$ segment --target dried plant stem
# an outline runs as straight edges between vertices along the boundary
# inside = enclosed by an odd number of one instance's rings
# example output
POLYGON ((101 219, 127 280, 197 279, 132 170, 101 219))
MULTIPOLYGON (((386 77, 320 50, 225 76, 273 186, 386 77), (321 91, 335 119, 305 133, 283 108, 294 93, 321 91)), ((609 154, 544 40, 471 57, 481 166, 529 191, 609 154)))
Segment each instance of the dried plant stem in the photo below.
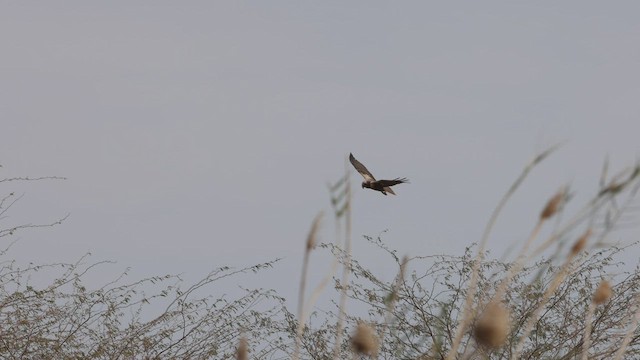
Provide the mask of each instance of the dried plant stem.
POLYGON ((340 359, 340 350, 342 339, 342 335, 344 328, 344 323, 346 316, 346 309, 347 291, 351 266, 351 203, 352 197, 349 173, 348 169, 348 165, 345 161, 345 166, 347 177, 347 182, 345 210, 345 257, 343 267, 343 271, 341 283, 341 292, 339 304, 339 315, 336 330, 336 336, 333 357, 335 359, 340 359))
POLYGON ((572 267, 572 261, 576 254, 571 253, 554 278, 542 297, 542 298, 525 324, 524 329, 512 355, 511 360, 516 360, 518 359, 530 332, 534 325, 538 320, 539 314, 547 304, 550 298, 567 276, 571 273, 572 267))
POLYGON ((307 249, 304 254, 303 263, 302 274, 300 284, 299 292, 298 311, 299 321, 303 314, 304 296, 306 285, 306 280, 307 276, 309 259, 311 250, 307 249))
POLYGON ((519 253, 516 260, 512 265, 509 270, 507 274, 498 287, 493 299, 498 301, 501 299, 509 285, 513 280, 516 275, 521 271, 524 266, 527 255, 528 250, 531 244, 537 237, 542 227, 544 220, 540 219, 537 223, 523 247, 519 253))
POLYGON ((335 273, 337 269, 338 265, 338 260, 334 258, 331 265, 330 270, 327 274, 316 287, 312 292, 307 303, 305 306, 305 314, 307 314, 311 311, 308 310, 313 307, 317 300, 319 296, 335 273))
MULTIPOLYGON (((318 298, 326 286, 333 277, 337 270, 339 262, 337 257, 334 256, 332 262, 329 272, 326 275, 316 287, 312 292, 307 303, 305 306, 305 314, 310 314, 310 310, 314 305, 318 298)), ((336 228, 336 239, 339 239, 341 234, 341 229, 338 221, 336 228)))
POLYGON ((582 353, 581 360, 588 360, 588 350, 590 346, 592 322, 593 315, 595 311, 596 305, 592 300, 589 305, 588 311, 586 315, 585 324, 585 331, 583 337, 583 342, 582 353))
POLYGON ((503 208, 528 175, 533 168, 559 147, 558 144, 544 151, 538 155, 528 164, 524 168, 521 173, 504 195, 493 212, 486 226, 481 240, 479 246, 478 251, 473 263, 471 277, 462 314, 462 320, 456 330, 450 351, 447 355, 446 360, 452 360, 456 358, 457 351, 461 341, 472 319, 472 307, 476 292, 480 265, 484 258, 484 253, 489 236, 503 208))
POLYGON ((304 308, 304 295, 305 291, 307 274, 308 264, 309 257, 311 250, 307 248, 304 253, 303 266, 301 280, 299 288, 298 307, 298 322, 296 332, 295 347, 294 351, 293 358, 295 360, 299 359, 302 336, 305 321, 306 317, 303 310, 304 308))
POLYGON ((293 358, 295 360, 299 359, 302 336, 307 316, 304 310, 304 299, 310 254, 316 245, 316 241, 319 224, 323 214, 319 213, 315 218, 312 224, 305 246, 303 261, 302 272, 299 289, 298 304, 298 323, 296 331, 295 348, 293 358))
POLYGON ((619 349, 616 353, 614 360, 621 360, 636 330, 637 330, 640 319, 640 295, 636 295, 636 308, 634 317, 631 325, 628 329, 626 333, 622 343, 619 349))
MULTIPOLYGON (((611 286, 608 281, 604 280, 600 282, 600 283, 589 304, 589 308, 587 311, 587 315, 585 319, 584 333, 582 343, 582 360, 589 360, 589 348, 591 345, 591 332, 592 326, 591 322, 597 306, 603 303, 611 298, 612 291, 611 286)), ((589 232, 585 233, 585 236, 588 236, 589 232)))
POLYGON ((386 304, 386 308, 383 325, 379 333, 382 341, 385 333, 389 326, 394 315, 393 310, 397 302, 398 298, 398 293, 402 284, 404 284, 405 278, 406 270, 409 260, 409 256, 403 256, 400 263, 398 273, 394 282, 386 304))
POLYGON ((393 315, 392 311, 398 299, 398 294, 401 284, 404 284, 406 270, 409 260, 408 256, 404 256, 401 260, 398 273, 392 287, 388 300, 386 304, 386 310, 384 320, 384 324, 381 332, 383 335, 390 322, 393 315))

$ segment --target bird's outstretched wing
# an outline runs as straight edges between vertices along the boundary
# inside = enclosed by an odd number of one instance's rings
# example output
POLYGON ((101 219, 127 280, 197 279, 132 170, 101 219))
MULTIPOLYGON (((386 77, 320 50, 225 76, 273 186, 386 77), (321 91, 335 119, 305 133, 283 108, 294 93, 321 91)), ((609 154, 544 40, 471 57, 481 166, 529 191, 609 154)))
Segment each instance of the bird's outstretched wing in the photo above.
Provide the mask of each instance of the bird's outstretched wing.
POLYGON ((382 187, 388 187, 403 183, 407 183, 409 182, 408 179, 404 178, 395 178, 397 179, 389 180, 381 180, 377 181, 377 185, 378 184, 382 187))
POLYGON ((365 180, 369 182, 376 181, 374 177, 367 169, 364 165, 357 160, 356 160, 354 156, 350 153, 350 155, 349 159, 352 164, 359 173, 363 176, 365 180))

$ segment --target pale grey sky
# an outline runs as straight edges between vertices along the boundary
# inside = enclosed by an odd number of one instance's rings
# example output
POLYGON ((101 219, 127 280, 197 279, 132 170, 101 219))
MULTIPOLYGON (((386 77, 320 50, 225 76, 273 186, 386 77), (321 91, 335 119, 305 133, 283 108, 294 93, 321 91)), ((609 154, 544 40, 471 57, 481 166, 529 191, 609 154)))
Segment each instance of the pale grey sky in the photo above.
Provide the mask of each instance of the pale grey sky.
MULTIPOLYGON (((352 151, 377 177, 410 177, 411 185, 398 185, 396 198, 354 187, 354 252, 384 272, 383 255, 364 245, 361 234, 376 235, 387 228, 384 239, 403 254, 461 253, 471 242, 477 241, 493 207, 524 164, 538 151, 563 140, 568 143, 530 178, 505 214, 489 247, 497 254, 526 235, 547 198, 562 184, 571 183, 579 200, 595 191, 603 158, 609 153, 613 170, 635 161, 640 153, 640 21, 640 3, 633 1, 610 3, 595 1, 541 2, 233 2, 20 2, 0 4, 0 104, 1 114, 0 151, 1 177, 53 175, 68 176, 67 182, 3 184, 3 191, 26 192, 25 198, 3 225, 22 222, 46 222, 70 212, 70 219, 55 229, 24 233, 12 254, 21 261, 72 261, 90 250, 96 259, 118 260, 113 272, 131 265, 133 278, 164 273, 183 273, 192 280, 221 265, 241 266, 282 256, 284 260, 276 270, 259 275, 259 286, 275 288, 294 302, 304 238, 314 214, 330 207, 325 184, 340 177, 346 156, 352 151)), ((332 224, 328 216, 321 238, 331 241, 332 224)), ((326 263, 315 261, 313 273, 325 273, 326 263)))

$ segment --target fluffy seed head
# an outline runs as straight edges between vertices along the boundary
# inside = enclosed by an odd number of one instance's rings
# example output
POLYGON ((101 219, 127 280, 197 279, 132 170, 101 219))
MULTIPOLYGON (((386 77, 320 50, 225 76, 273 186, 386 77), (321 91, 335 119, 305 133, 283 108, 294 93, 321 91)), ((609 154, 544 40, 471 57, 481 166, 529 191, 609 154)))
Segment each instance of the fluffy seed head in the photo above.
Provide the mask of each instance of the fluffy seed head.
POLYGON ((611 298, 612 294, 613 294, 611 286, 609 282, 605 280, 603 280, 600 284, 595 293, 592 300, 594 304, 599 305, 604 303, 611 298))
POLYGON ((592 232, 589 228, 574 244, 571 249, 571 256, 574 256, 580 253, 586 246, 588 239, 591 235, 592 232))
POLYGON ((496 301, 494 301, 487 305, 487 306, 475 325, 474 332, 475 339, 480 345, 492 348, 496 348, 502 346, 506 340, 510 330, 510 315, 508 310, 503 305, 496 301))
POLYGON ((244 336, 240 339, 236 353, 236 360, 248 360, 248 343, 245 337, 244 336))
POLYGON ((567 188, 563 188, 557 192, 547 203, 540 215, 540 220, 545 220, 553 216, 560 208, 567 196, 567 188))
POLYGON ((361 322, 357 327, 354 334, 351 339, 351 343, 356 353, 366 355, 377 357, 379 345, 377 336, 374 329, 370 326, 366 324, 361 322))

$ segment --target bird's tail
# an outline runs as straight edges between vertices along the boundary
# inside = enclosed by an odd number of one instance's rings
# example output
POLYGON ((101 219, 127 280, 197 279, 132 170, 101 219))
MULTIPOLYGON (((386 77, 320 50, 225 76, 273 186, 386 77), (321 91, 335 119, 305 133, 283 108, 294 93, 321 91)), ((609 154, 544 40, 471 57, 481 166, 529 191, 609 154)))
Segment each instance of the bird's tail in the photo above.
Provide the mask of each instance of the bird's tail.
POLYGON ((384 191, 393 195, 396 195, 394 191, 389 187, 385 187, 384 190, 384 191))

